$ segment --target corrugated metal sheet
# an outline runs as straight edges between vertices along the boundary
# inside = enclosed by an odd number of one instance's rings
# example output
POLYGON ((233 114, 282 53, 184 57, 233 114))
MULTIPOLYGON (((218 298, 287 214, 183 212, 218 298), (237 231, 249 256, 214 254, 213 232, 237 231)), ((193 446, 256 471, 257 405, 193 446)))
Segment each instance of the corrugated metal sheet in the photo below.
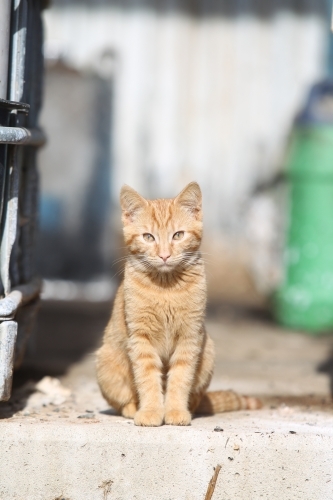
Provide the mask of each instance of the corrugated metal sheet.
POLYGON ((155 2, 96 3, 89 6, 86 2, 62 3, 46 12, 47 56, 54 57, 60 56, 69 64, 80 69, 92 69, 105 76, 108 70, 115 81, 113 130, 114 160, 113 192, 116 200, 121 184, 126 182, 148 196, 173 196, 187 181, 196 180, 202 185, 205 196, 206 228, 236 229, 245 203, 257 183, 269 178, 280 168, 286 140, 294 115, 310 85, 323 75, 326 38, 324 19, 325 1, 272 1, 171 2, 159 0, 155 2))

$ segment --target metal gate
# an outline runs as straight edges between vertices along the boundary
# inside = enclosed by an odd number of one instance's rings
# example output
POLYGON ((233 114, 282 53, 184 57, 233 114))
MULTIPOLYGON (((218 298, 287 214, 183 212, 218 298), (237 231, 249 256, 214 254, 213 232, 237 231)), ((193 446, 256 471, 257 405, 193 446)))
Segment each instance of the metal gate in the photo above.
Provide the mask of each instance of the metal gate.
POLYGON ((40 288, 40 281, 36 278, 34 268, 34 250, 36 234, 38 198, 38 174, 36 166, 37 148, 45 142, 44 135, 38 127, 38 117, 41 105, 43 65, 42 45, 43 33, 41 18, 43 0, 1 0, 0 13, 0 401, 10 398, 13 367, 21 361, 26 343, 38 308, 40 288))

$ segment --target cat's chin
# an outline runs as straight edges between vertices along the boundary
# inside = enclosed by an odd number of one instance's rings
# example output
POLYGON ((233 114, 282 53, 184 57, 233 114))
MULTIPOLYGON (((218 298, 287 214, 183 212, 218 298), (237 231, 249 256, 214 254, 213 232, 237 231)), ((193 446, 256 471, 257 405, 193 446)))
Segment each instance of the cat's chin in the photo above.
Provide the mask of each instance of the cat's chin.
POLYGON ((156 269, 158 270, 158 272, 164 273, 168 273, 172 272, 175 268, 175 266, 171 264, 161 264, 163 265, 159 265, 156 269))

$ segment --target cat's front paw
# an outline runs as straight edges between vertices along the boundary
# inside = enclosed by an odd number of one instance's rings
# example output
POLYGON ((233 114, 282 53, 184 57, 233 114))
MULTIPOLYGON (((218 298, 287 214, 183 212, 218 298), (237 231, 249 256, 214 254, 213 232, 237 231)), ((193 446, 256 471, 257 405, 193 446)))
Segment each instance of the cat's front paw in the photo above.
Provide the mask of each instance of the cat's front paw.
POLYGON ((149 410, 140 410, 136 412, 134 419, 134 424, 140 426, 161 426, 163 422, 163 412, 159 411, 149 410))
POLYGON ((137 411, 137 405, 134 403, 129 403, 123 407, 121 411, 122 416, 125 418, 133 419, 137 411))
POLYGON ((166 412, 164 420, 165 424, 172 425, 186 426, 191 424, 191 415, 189 411, 185 410, 171 410, 166 412))

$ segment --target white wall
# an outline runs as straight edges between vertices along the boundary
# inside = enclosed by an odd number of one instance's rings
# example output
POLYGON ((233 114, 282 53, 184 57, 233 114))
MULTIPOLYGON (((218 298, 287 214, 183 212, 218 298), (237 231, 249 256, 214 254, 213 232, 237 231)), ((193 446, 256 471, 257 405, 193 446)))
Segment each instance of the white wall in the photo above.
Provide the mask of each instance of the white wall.
POLYGON ((206 226, 218 232, 240 230, 244 206, 258 182, 270 178, 281 166, 286 139, 295 113, 311 84, 322 76, 326 35, 323 20, 315 15, 296 16, 289 11, 280 11, 273 16, 260 18, 247 15, 232 17, 198 17, 177 13, 163 14, 147 10, 123 10, 106 6, 98 8, 65 5, 46 11, 46 56, 60 57, 75 68, 93 70, 103 74, 110 70, 115 80, 113 137, 114 161, 113 192, 116 201, 121 184, 127 183, 149 197, 174 196, 188 181, 197 180, 204 190, 206 226), (107 70, 107 56, 102 55, 110 51, 107 70))

